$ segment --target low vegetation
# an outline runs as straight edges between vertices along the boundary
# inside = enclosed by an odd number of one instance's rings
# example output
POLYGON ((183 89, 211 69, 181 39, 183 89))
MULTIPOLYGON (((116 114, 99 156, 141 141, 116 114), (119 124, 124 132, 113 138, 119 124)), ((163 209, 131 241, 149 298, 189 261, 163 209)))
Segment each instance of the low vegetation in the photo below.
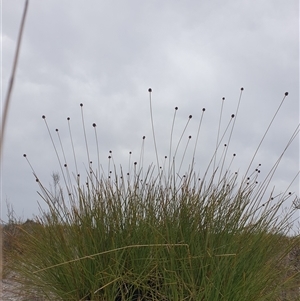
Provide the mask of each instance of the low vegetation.
MULTIPOLYGON (((157 166, 151 164, 147 169, 140 163, 134 162, 132 170, 126 173, 112 165, 112 172, 106 175, 99 166, 96 170, 89 164, 86 175, 71 176, 67 164, 61 164, 61 174, 53 174, 54 189, 49 190, 40 181, 38 175, 34 174, 40 189, 40 195, 47 206, 35 220, 24 223, 12 222, 3 230, 14 238, 5 242, 8 271, 14 271, 15 280, 22 284, 22 293, 28 295, 33 293, 46 300, 92 300, 96 301, 155 300, 170 301, 181 300, 228 300, 232 301, 297 300, 299 287, 299 242, 298 237, 289 236, 293 215, 297 209, 294 205, 283 213, 281 209, 294 196, 290 193, 275 196, 266 194, 276 163, 270 177, 258 182, 259 166, 249 170, 249 175, 242 175, 223 168, 226 157, 222 155, 220 163, 215 165, 217 152, 224 136, 220 135, 215 152, 207 169, 200 178, 194 170, 194 156, 187 171, 179 176, 177 164, 176 152, 170 148, 171 159, 167 167, 158 169, 160 159, 156 151, 157 166)), ((151 105, 151 89, 149 89, 151 105)))

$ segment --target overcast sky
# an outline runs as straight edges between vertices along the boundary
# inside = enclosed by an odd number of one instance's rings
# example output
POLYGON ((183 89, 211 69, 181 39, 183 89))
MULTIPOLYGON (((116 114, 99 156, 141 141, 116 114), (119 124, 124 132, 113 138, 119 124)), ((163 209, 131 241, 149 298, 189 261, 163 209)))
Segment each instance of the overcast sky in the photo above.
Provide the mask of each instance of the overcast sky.
MULTIPOLYGON (((12 205, 18 217, 25 219, 39 213, 37 202, 44 203, 37 193, 38 187, 29 165, 23 157, 25 152, 35 171, 45 186, 49 187, 52 173, 60 170, 42 115, 46 115, 46 119, 55 141, 58 140, 55 131, 58 127, 68 162, 73 162, 68 129, 67 117, 71 117, 71 125, 78 164, 83 168, 87 164, 79 103, 84 103, 83 109, 91 160, 97 160, 93 121, 97 126, 101 161, 106 171, 108 151, 112 150, 116 165, 123 164, 125 171, 128 167, 128 152, 133 151, 132 161, 138 161, 143 135, 145 135, 145 162, 156 163, 151 129, 148 88, 152 88, 153 113, 160 164, 169 152, 170 134, 175 105, 179 107, 175 123, 173 152, 190 114, 194 115, 183 137, 181 153, 185 147, 188 135, 192 135, 189 149, 193 150, 202 108, 206 108, 200 132, 195 170, 204 171, 215 148, 222 97, 225 97, 222 121, 223 132, 237 106, 241 87, 244 89, 234 131, 227 155, 229 159, 236 153, 231 170, 245 171, 265 131, 285 93, 289 93, 266 139, 263 143, 254 161, 252 171, 258 163, 262 163, 260 179, 264 178, 278 158, 299 122, 299 0, 265 0, 191 1, 164 0, 142 1, 138 0, 118 1, 30 0, 17 73, 10 109, 3 155, 1 196, 2 204, 1 219, 7 220, 6 202, 12 205)), ((6 94, 24 2, 19 0, 3 0, 2 4, 2 104, 6 94)), ((299 195, 299 178, 288 188, 299 169, 299 137, 286 153, 270 186, 280 193, 287 189, 299 195)), ((191 150, 186 157, 191 159, 191 150)))

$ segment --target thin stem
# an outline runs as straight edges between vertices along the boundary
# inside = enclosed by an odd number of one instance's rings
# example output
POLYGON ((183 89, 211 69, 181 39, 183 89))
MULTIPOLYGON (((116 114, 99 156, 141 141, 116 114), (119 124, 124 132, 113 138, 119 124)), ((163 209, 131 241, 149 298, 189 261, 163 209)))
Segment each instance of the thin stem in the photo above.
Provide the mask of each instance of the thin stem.
POLYGON ((150 87, 148 90, 149 94, 150 104, 150 113, 152 129, 154 144, 156 156, 157 164, 158 173, 160 173, 160 169, 158 168, 160 168, 159 163, 158 154, 156 142, 154 127, 153 116, 152 105, 152 101, 151 96, 152 90, 150 87))
POLYGON ((80 105, 81 109, 81 113, 82 121, 83 129, 85 141, 87 154, 88 162, 89 169, 91 169, 90 164, 91 161, 90 160, 89 152, 88 147, 86 132, 85 127, 83 112, 83 104, 81 103, 80 105))
MULTIPOLYGON (((98 135, 97 137, 96 123, 92 123, 94 124, 92 125, 94 128, 95 137, 97 150, 97 155, 98 167, 98 171, 99 175, 98 176, 100 180, 100 161, 99 150, 98 135)), ((97 177, 97 172, 96 175, 97 177)))
POLYGON ((239 109, 240 104, 242 95, 244 89, 242 86, 241 90, 238 103, 237 108, 235 113, 235 117, 233 122, 229 137, 227 144, 227 147, 225 151, 224 160, 223 160, 220 172, 219 179, 221 178, 224 165, 227 153, 231 139, 232 135, 236 120, 239 109))
POLYGON ((205 110, 205 107, 204 109, 203 107, 202 112, 198 128, 197 133, 195 144, 194 150, 193 152, 192 165, 192 169, 194 164, 195 159, 195 155, 198 142, 199 135, 202 122, 205 110))
POLYGON ((190 114, 187 122, 184 128, 180 138, 177 144, 173 157, 173 165, 172 167, 174 170, 175 173, 175 160, 178 149, 184 134, 190 121, 192 117, 192 114, 191 116, 190 114))
POLYGON ((221 110, 219 120, 218 130, 216 144, 216 155, 214 159, 213 170, 215 170, 215 166, 217 153, 219 138, 221 124, 222 116, 223 109, 225 97, 223 97, 222 100, 221 110))
POLYGON ((183 162, 184 158, 186 154, 187 149, 191 138, 193 137, 189 136, 188 139, 186 146, 184 150, 184 151, 181 162, 179 168, 178 173, 180 176, 180 172, 183 162))
POLYGON ((71 130, 70 123, 70 117, 67 118, 68 124, 69 133, 71 142, 72 149, 74 160, 76 171, 76 175, 78 178, 79 173, 78 172, 77 162, 76 159, 75 150, 74 146, 73 141, 71 130))
POLYGON ((168 174, 170 173, 171 159, 172 146, 173 134, 174 127, 176 115, 178 108, 179 107, 175 107, 174 117, 173 118, 171 130, 170 141, 169 155, 169 159, 168 174))
POLYGON ((65 185, 68 190, 68 194, 69 192, 69 191, 67 183, 65 176, 60 158, 55 144, 52 136, 48 125, 46 120, 46 116, 44 114, 42 117, 44 121, 50 137, 51 141, 57 157, 59 164, 62 174, 62 177, 63 175, 65 185))
POLYGON ((15 55, 13 65, 11 77, 9 83, 8 89, 5 101, 4 108, 2 116, 2 124, 0 134, 0 161, 2 157, 3 144, 4 142, 4 137, 5 129, 8 113, 11 97, 11 95, 13 88, 16 72, 16 71, 19 55, 21 43, 25 22, 27 11, 29 1, 27 0, 26 0, 22 18, 19 33, 15 55))
POLYGON ((288 95, 288 92, 285 92, 285 94, 273 117, 268 126, 257 148, 251 160, 247 170, 245 173, 244 177, 242 181, 243 183, 246 176, 247 178, 247 173, 248 173, 251 166, 253 162, 255 157, 256 157, 258 151, 268 132, 272 124, 280 109, 284 101, 288 95))
MULTIPOLYGON (((204 180, 205 179, 211 165, 216 155, 216 153, 226 133, 227 132, 233 118, 234 118, 234 114, 232 114, 229 122, 221 138, 213 155, 210 161, 203 177, 203 182, 204 180)), ((213 174, 212 179, 214 178, 216 171, 217 170, 213 170, 213 174)))
MULTIPOLYGON (((63 156, 64 160, 64 166, 66 170, 67 178, 68 178, 69 186, 68 191, 74 190, 72 188, 72 186, 71 179, 66 158, 63 146, 60 136, 59 131, 57 128, 56 131, 59 141, 63 156)), ((70 194, 69 195, 70 197, 70 194)))
POLYGON ((144 154, 144 153, 145 138, 146 138, 144 135, 142 139, 142 144, 141 149, 139 161, 139 168, 141 173, 143 172, 143 168, 144 154))

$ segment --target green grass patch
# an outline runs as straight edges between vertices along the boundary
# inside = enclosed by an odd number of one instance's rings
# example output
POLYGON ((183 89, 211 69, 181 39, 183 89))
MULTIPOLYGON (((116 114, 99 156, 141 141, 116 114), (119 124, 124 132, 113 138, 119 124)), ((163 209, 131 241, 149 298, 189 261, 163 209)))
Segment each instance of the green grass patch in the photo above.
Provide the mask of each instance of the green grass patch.
MULTIPOLYGON (((24 291, 35 291, 37 295, 50 300, 92 300, 96 301, 155 300, 209 300, 252 301, 269 300, 281 300, 299 286, 298 273, 287 260, 289 254, 297 245, 297 239, 288 237, 295 206, 283 213, 281 209, 291 195, 282 195, 276 198, 265 194, 273 175, 258 183, 257 178, 259 170, 255 170, 250 178, 246 175, 241 177, 224 166, 225 156, 221 156, 220 164, 216 164, 217 151, 223 138, 218 138, 216 150, 201 180, 194 171, 193 157, 188 171, 180 177, 175 165, 177 146, 175 151, 170 149, 171 159, 167 168, 158 170, 153 164, 147 169, 134 162, 134 171, 130 174, 115 170, 106 177, 99 167, 96 171, 89 165, 85 181, 81 175, 77 175, 73 181, 68 170, 61 165, 65 187, 61 185, 58 174, 54 175, 54 191, 49 191, 34 174, 40 187, 40 194, 47 206, 30 227, 18 226, 22 234, 18 242, 18 248, 11 252, 11 268, 18 276, 18 281, 24 285, 24 291)), ((160 160, 156 150, 157 165, 160 160)), ((288 300, 297 300, 295 295, 288 300)), ((229 123, 226 131, 233 125, 229 123)))

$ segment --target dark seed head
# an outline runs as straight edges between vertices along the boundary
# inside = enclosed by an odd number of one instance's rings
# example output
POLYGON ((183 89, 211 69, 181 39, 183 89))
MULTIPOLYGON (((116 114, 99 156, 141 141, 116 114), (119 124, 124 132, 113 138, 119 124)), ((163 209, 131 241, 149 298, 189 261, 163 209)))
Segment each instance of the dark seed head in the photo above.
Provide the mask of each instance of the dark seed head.
POLYGON ((145 139, 145 136, 143 136, 143 139, 145 139))
POLYGON ((42 118, 45 119, 46 118, 45 115, 42 115, 42 118))
POLYGON ((96 123, 93 123, 92 126, 95 127, 96 127, 96 123))
POLYGON ((232 113, 231 118, 234 118, 236 116, 233 114, 232 113))
POLYGON ((222 99, 224 102, 225 98, 225 97, 223 97, 222 99))
POLYGON ((189 115, 189 119, 193 118, 192 117, 192 115, 189 115))
POLYGON ((80 103, 80 106, 83 107, 83 103, 80 103))
POLYGON ((64 167, 67 167, 67 164, 64 164, 64 167))
POLYGON ((23 154, 23 157, 26 157, 26 154, 23 154))
POLYGON ((204 108, 202 109, 203 113, 206 109, 204 108))
POLYGON ((60 130, 57 129, 54 131, 58 132, 60 130))
POLYGON ((285 96, 288 96, 288 92, 285 92, 285 96))
POLYGON ((148 92, 150 92, 151 94, 152 90, 151 87, 150 89, 149 87, 148 92))
POLYGON ((70 120, 70 117, 67 117, 67 120, 70 120))
POLYGON ((178 110, 178 107, 176 105, 175 110, 178 110))
POLYGON ((243 89, 245 88, 241 87, 241 91, 245 90, 243 89))

